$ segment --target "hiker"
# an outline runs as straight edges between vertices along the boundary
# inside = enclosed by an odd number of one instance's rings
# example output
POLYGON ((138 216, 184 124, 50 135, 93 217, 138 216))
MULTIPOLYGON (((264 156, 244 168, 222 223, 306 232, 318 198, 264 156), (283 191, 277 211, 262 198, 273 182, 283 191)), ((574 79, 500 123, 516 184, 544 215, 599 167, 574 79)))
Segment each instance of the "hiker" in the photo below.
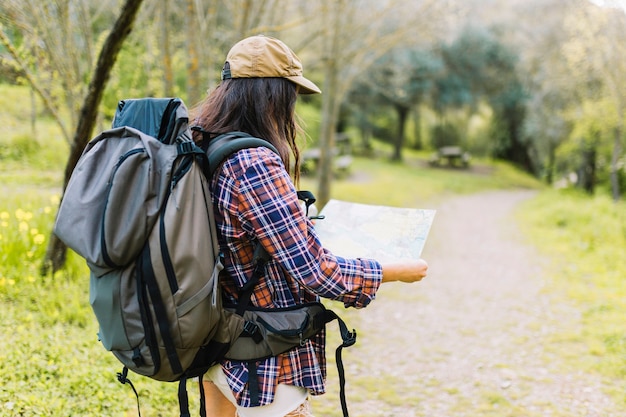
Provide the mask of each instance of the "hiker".
MULTIPOLYGON (((373 300, 381 282, 401 281, 412 282, 419 281, 426 276, 428 265, 423 260, 387 265, 368 259, 345 259, 334 255, 322 247, 311 222, 299 203, 295 186, 298 182, 300 164, 296 136, 299 130, 295 115, 297 94, 320 94, 320 89, 302 75, 302 65, 298 57, 280 40, 260 35, 247 38, 234 45, 228 54, 222 72, 222 81, 192 112, 190 120, 205 131, 215 135, 235 131, 241 131, 269 141, 278 151, 279 155, 264 147, 240 150, 227 159, 214 177, 211 185, 220 245, 223 255, 224 271, 220 282, 228 302, 236 303, 239 291, 252 274, 255 243, 259 242, 271 257, 259 282, 254 289, 250 302, 256 307, 273 308, 294 306, 315 301, 320 297, 342 301, 346 307, 364 308, 373 300)), ((323 331, 288 352, 258 362, 252 373, 245 363, 226 360, 210 369, 204 377, 207 416, 214 417, 311 416, 308 396, 322 394, 325 390, 326 364, 324 353, 325 336, 323 331), (258 385, 252 393, 248 381, 255 377, 258 385)), ((204 137, 195 131, 194 139, 200 143, 204 137)))

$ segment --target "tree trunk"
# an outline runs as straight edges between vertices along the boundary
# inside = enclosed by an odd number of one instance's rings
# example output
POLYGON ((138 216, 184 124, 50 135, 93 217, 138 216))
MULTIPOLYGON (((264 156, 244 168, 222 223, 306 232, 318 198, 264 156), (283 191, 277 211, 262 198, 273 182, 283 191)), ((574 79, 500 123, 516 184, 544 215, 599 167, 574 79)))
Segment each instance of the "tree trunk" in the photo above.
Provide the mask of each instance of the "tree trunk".
POLYGON ((552 185, 554 181, 554 174, 556 158, 556 145, 551 142, 548 151, 548 160, 546 170, 546 184, 552 185))
POLYGON ((394 149, 392 157, 392 161, 402 161, 402 148, 404 144, 405 138, 405 129, 408 116, 410 108, 400 105, 395 106, 398 117, 398 129, 394 143, 394 149))
POLYGON ((596 163, 596 148, 592 145, 588 145, 583 148, 582 152, 581 165, 578 174, 578 186, 589 194, 593 194, 595 187, 596 163))
POLYGON ((31 87, 30 91, 31 107, 31 118, 30 122, 31 128, 31 137, 35 140, 37 140, 37 132, 36 128, 37 114, 37 105, 36 96, 34 91, 31 87))
POLYGON ((421 115, 419 103, 413 108, 414 132, 415 139, 414 144, 414 149, 419 150, 423 149, 422 137, 421 126, 421 115))
POLYGON ((193 0, 187 0, 186 5, 186 11, 185 15, 187 43, 187 95, 186 102, 188 106, 192 106, 199 102, 200 98, 200 78, 199 63, 198 42, 197 33, 198 35, 197 25, 196 8, 193 0))
POLYGON ((160 0, 160 16, 161 23, 159 27, 161 59, 163 67, 163 83, 164 95, 167 97, 172 97, 174 93, 174 80, 170 47, 169 26, 168 24, 169 20, 169 9, 168 5, 171 0, 160 0))
POLYGON ((330 200, 331 192, 331 185, 333 174, 333 166, 335 142, 335 130, 337 115, 337 108, 336 97, 331 91, 335 91, 337 83, 336 68, 334 62, 326 62, 325 69, 325 77, 323 87, 323 91, 328 91, 329 93, 324 95, 322 102, 322 111, 319 142, 320 144, 320 157, 318 165, 318 192, 316 196, 320 210, 330 200))
MULTIPOLYGON (((124 41, 130 33, 137 14, 143 0, 126 0, 119 16, 105 42, 100 52, 93 77, 90 82, 87 93, 80 114, 79 122, 71 145, 69 158, 65 168, 63 188, 64 192, 73 171, 86 145, 91 137, 93 129, 97 119, 97 114, 106 84, 124 41)), ((67 248, 52 232, 41 269, 43 275, 59 270, 65 264, 67 248)))
POLYGON ((618 165, 619 159, 622 153, 622 130, 621 126, 615 129, 614 134, 614 141, 612 153, 610 172, 610 178, 612 194, 613 200, 616 201, 620 200, 621 195, 619 175, 619 167, 618 165))
POLYGON ((318 165, 318 188, 317 199, 320 210, 330 200, 333 171, 333 151, 335 144, 335 133, 337 122, 339 104, 337 103, 338 71, 337 59, 339 58, 338 48, 339 40, 339 16, 337 12, 343 5, 330 1, 325 3, 326 20, 328 24, 325 35, 324 58, 324 82, 322 90, 322 104, 321 121, 319 141, 320 145, 320 157, 318 165), (337 9, 330 13, 329 3, 337 9))

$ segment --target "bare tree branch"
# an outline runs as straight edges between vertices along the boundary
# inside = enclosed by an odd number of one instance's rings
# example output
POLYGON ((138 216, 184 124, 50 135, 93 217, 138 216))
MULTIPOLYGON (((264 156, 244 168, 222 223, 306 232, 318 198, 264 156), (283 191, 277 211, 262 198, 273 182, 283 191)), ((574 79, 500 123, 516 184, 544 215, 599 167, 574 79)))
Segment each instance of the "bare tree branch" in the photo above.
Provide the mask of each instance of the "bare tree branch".
POLYGON ((22 72, 23 75, 31 87, 40 97, 45 107, 53 117, 59 126, 66 141, 69 143, 70 135, 63 120, 57 111, 52 99, 39 85, 30 71, 28 67, 21 58, 10 40, 2 28, 0 28, 0 41, 10 54, 22 72))
MULTIPOLYGON (((70 150, 70 155, 65 170, 63 192, 67 186, 70 177, 91 135, 97 119, 97 113, 109 76, 124 42, 132 30, 133 24, 143 0, 126 0, 119 16, 107 38, 100 52, 97 62, 94 75, 90 82, 87 93, 80 114, 79 121, 70 150)), ((45 276, 52 268, 53 272, 61 268, 65 263, 67 247, 52 233, 41 271, 45 276)))

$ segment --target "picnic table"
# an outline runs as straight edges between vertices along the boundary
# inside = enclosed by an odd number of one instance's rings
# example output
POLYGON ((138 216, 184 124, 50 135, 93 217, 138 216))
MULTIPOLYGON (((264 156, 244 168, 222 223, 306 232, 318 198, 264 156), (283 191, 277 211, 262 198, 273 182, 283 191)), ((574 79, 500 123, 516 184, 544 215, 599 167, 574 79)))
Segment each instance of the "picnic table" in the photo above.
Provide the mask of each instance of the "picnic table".
POLYGON ((431 158, 429 163, 433 166, 440 166, 445 164, 450 167, 459 166, 465 168, 469 167, 470 156, 468 152, 464 151, 461 147, 457 146, 445 146, 438 149, 435 154, 431 158))
MULTIPOLYGON (((342 154, 339 149, 333 148, 331 151, 331 156, 333 160, 334 171, 339 174, 344 174, 348 172, 352 163, 352 156, 349 154, 342 154)), ((303 168, 305 172, 313 172, 317 170, 318 164, 321 154, 321 150, 318 148, 313 148, 305 151, 302 156, 303 164, 303 168)))

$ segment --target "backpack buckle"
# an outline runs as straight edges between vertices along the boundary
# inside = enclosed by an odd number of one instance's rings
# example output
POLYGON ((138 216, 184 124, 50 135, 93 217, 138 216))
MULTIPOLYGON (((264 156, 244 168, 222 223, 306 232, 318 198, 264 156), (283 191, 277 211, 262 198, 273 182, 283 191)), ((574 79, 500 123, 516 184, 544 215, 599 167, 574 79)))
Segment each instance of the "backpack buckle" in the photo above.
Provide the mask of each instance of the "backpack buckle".
POLYGON ((183 141, 185 142, 180 142, 177 146, 177 150, 179 155, 184 155, 194 153, 195 144, 191 141, 183 141))
POLYGON ((242 335, 245 336, 251 337, 254 341, 254 342, 258 344, 259 343, 263 340, 263 336, 261 333, 257 324, 251 321, 245 321, 244 323, 242 335))

